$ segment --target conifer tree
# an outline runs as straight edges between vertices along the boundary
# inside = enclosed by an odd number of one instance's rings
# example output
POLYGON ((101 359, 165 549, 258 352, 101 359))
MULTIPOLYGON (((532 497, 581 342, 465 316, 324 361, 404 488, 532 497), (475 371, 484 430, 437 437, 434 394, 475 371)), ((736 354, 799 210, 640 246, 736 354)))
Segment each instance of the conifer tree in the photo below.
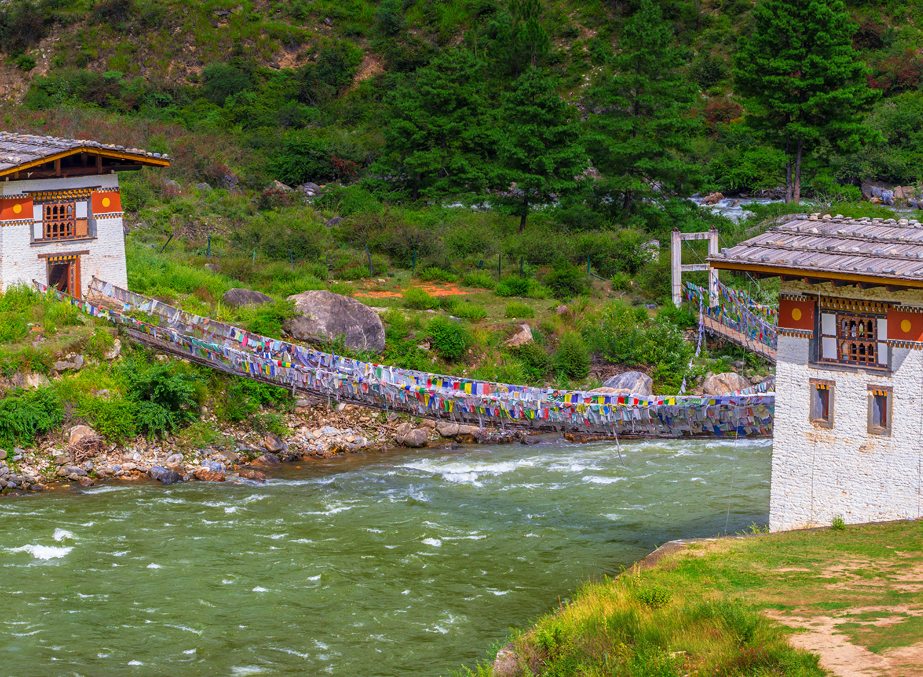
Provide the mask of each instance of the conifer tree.
POLYGON ((415 201, 423 197, 437 197, 461 192, 476 191, 484 186, 483 157, 487 145, 485 117, 488 113, 483 93, 483 65, 465 50, 451 50, 442 54, 396 89, 388 99, 390 105, 385 122, 385 147, 381 157, 372 169, 372 173, 385 176, 385 181, 415 201))
POLYGON ((844 149, 854 148, 873 136, 871 130, 863 124, 862 112, 868 110, 879 94, 868 87, 866 77, 867 69, 851 45, 855 28, 841 0, 762 0, 755 10, 753 34, 743 42, 736 59, 735 90, 745 97, 748 122, 771 144, 784 151, 788 158, 786 174, 786 201, 798 202, 800 198, 802 166, 805 152, 821 140, 837 143, 844 149))
POLYGON ((523 232, 531 206, 549 204, 559 197, 578 188, 577 177, 588 167, 588 159, 580 141, 580 131, 573 117, 574 113, 555 91, 555 80, 538 68, 530 67, 515 82, 511 91, 505 96, 499 113, 500 118, 495 130, 495 148, 497 156, 497 168, 493 182, 498 191, 492 202, 513 215, 521 217, 519 231, 523 232))
POLYGON ((626 212, 630 212, 638 199, 656 193, 667 194, 683 192, 695 185, 699 174, 697 166, 683 160, 682 155, 700 124, 689 113, 695 93, 680 69, 686 59, 659 7, 650 0, 641 0, 639 8, 626 23, 619 42, 619 50, 611 60, 610 67, 589 92, 588 99, 593 109, 600 112, 590 116, 590 139, 588 145, 593 163, 604 178, 594 189, 610 198, 626 212))

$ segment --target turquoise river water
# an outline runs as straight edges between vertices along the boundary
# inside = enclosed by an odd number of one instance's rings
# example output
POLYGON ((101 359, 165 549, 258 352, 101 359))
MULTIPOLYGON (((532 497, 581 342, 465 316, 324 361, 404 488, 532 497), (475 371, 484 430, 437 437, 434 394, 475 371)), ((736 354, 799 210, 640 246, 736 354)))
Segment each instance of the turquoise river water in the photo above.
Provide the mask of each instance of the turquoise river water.
POLYGON ((118 484, 0 501, 0 672, 1 676, 296 675, 402 676, 445 675, 480 660, 516 626, 521 627, 554 608, 586 581, 614 574, 670 539, 731 533, 767 520, 771 441, 680 440, 625 442, 620 461, 615 445, 554 443, 358 455, 288 468, 264 485, 195 483, 186 485, 118 484))

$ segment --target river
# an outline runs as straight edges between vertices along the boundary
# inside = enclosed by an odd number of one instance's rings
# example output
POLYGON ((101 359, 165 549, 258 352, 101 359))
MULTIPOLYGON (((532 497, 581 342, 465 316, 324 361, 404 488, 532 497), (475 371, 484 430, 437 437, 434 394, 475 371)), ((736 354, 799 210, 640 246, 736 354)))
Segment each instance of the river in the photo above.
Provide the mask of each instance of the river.
POLYGON ((623 442, 620 458, 612 443, 519 445, 358 455, 289 467, 264 485, 198 483, 172 486, 116 484, 0 501, 3 537, 0 547, 0 676, 301 675, 398 676, 447 675, 484 657, 490 646, 503 641, 510 626, 522 627, 553 608, 586 581, 614 574, 670 539, 731 533, 768 520, 771 441, 676 440, 623 442))

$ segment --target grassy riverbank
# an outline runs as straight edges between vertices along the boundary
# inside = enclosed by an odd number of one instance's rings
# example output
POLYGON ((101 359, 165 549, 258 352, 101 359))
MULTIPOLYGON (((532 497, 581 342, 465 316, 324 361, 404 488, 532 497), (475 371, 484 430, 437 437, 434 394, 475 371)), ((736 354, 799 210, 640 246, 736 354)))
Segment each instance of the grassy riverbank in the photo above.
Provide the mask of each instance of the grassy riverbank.
POLYGON ((627 675, 821 675, 846 665, 862 674, 912 675, 923 671, 923 603, 920 599, 923 522, 901 522, 698 542, 659 560, 650 569, 638 566, 618 578, 587 585, 578 592, 574 600, 513 637, 512 643, 493 666, 485 664, 464 675, 627 675))

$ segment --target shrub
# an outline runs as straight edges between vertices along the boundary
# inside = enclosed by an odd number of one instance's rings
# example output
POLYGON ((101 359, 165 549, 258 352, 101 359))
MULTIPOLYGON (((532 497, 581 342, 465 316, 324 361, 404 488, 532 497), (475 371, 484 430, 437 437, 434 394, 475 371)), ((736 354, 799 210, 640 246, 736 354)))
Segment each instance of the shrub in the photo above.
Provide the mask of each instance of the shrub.
POLYGON ((200 380, 190 372, 180 371, 179 365, 160 362, 150 363, 139 356, 121 362, 121 375, 126 385, 127 395, 136 405, 136 418, 138 429, 149 436, 161 435, 172 432, 195 419, 198 408, 197 389, 200 380))
POLYGON ((574 331, 567 331, 561 338, 554 359, 555 368, 562 374, 575 379, 584 379, 589 372, 590 362, 589 353, 581 335, 574 331))
POLYGON ((411 288, 406 290, 402 293, 402 297, 404 305, 409 308, 419 310, 425 310, 434 309, 439 306, 439 300, 435 297, 420 289, 416 288, 411 288))
POLYGON ((498 296, 505 297, 523 297, 528 296, 531 287, 532 281, 528 278, 517 276, 509 276, 504 278, 495 286, 495 292, 498 296))
POLYGON ((523 345, 516 349, 515 353, 523 365, 525 373, 529 381, 541 381, 547 374, 552 365, 551 357, 548 354, 541 346, 532 342, 523 345))
POLYGON ((253 84, 250 75, 229 64, 217 63, 206 66, 201 73, 204 81, 203 91, 207 99, 218 105, 223 105, 227 98, 250 88, 253 84))
POLYGON ((284 321, 294 318, 297 314, 293 302, 289 300, 280 302, 268 303, 254 307, 246 324, 249 331, 268 337, 281 337, 284 321))
POLYGON ((535 313, 534 309, 530 306, 522 302, 512 301, 507 304, 505 310, 505 316, 509 318, 530 318, 534 317, 535 313))
POLYGON ((8 447, 14 444, 31 444, 37 435, 46 433, 61 424, 63 420, 63 407, 57 394, 50 388, 42 388, 34 391, 0 398, 0 445, 8 447))
POLYGON ((668 589, 662 586, 653 585, 637 589, 634 596, 639 601, 649 607, 654 608, 660 608, 667 605, 672 600, 672 592, 668 589))
POLYGON ((458 276, 434 266, 432 266, 421 270, 418 274, 418 278, 423 281, 431 281, 454 282, 458 280, 458 276))
POLYGON ((462 278, 462 284, 465 286, 493 290, 496 285, 491 275, 483 271, 479 271, 477 272, 465 274, 462 278))
POLYGON ((831 529, 835 531, 844 531, 846 527, 846 524, 844 519, 841 515, 837 515, 833 517, 831 524, 831 529))
POLYGON ((459 301, 453 308, 451 312, 454 316, 474 322, 484 319, 487 315, 487 311, 483 307, 467 301, 459 301))
POLYGON ((452 321, 440 316, 432 319, 427 327, 427 331, 431 338, 433 346, 441 356, 454 362, 462 357, 470 342, 470 337, 464 326, 460 323, 452 321))
POLYGON ((589 288, 589 284, 586 273, 580 267, 571 265, 560 259, 545 277, 544 284, 549 287, 555 298, 562 299, 585 294, 589 288))
POLYGON ((93 398, 85 405, 86 413, 94 428, 105 439, 119 443, 123 443, 134 437, 137 433, 137 403, 121 397, 107 398, 93 398))

